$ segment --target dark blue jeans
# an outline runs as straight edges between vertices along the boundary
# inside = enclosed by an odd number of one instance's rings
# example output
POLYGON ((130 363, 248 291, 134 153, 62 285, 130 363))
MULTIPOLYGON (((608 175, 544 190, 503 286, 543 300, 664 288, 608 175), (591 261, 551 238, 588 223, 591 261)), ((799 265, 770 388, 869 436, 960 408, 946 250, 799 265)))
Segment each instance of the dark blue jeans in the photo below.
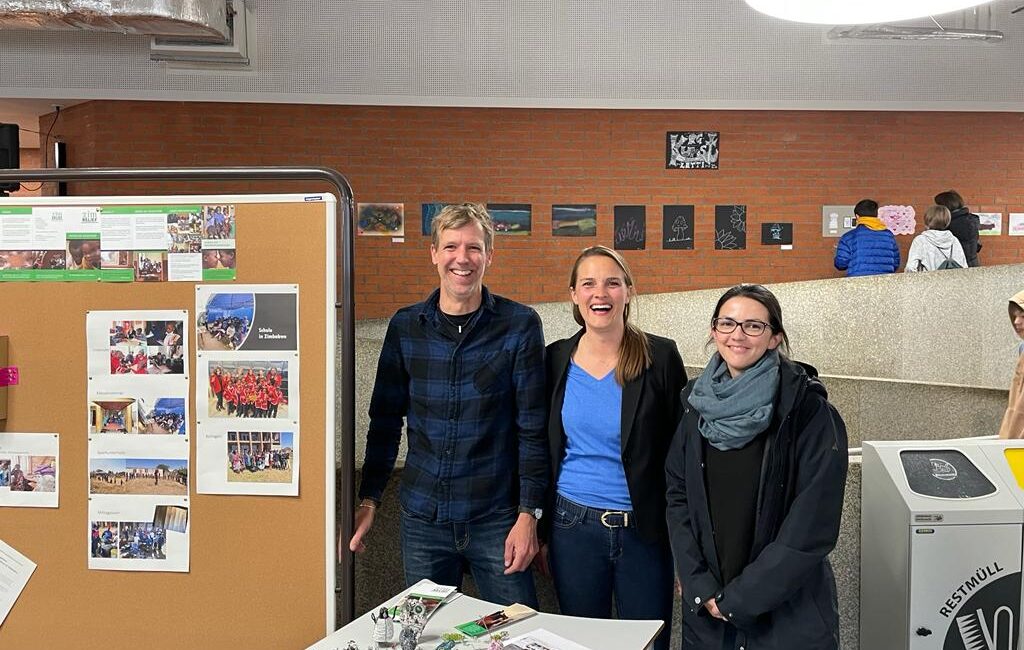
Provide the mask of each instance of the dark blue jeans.
POLYGON ((669 650, 674 581, 671 553, 668 543, 653 543, 642 540, 633 524, 620 514, 606 516, 603 524, 601 515, 606 511, 579 505, 558 494, 553 514, 549 561, 562 614, 595 618, 611 618, 613 598, 618 617, 622 619, 660 619, 666 624, 652 647, 656 650, 669 650))
POLYGON ((538 609, 538 603, 531 569, 505 576, 504 549, 506 539, 518 516, 517 508, 498 512, 478 522, 458 523, 434 523, 403 510, 401 518, 401 544, 406 582, 410 586, 425 578, 439 584, 456 586, 461 589, 464 566, 468 565, 481 596, 485 600, 504 605, 519 603, 538 609))

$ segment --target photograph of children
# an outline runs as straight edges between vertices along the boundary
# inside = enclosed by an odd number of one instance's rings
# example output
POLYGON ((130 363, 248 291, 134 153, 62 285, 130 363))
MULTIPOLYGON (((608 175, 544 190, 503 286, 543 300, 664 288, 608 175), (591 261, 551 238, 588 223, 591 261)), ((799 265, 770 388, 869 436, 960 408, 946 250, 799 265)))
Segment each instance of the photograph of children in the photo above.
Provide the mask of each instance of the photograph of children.
POLYGON ((135 259, 134 264, 136 281, 151 282, 160 282, 167 281, 167 268, 166 257, 167 253, 164 251, 141 251, 135 253, 135 259))
POLYGON ((118 522, 114 521, 93 521, 91 524, 91 557, 96 558, 114 558, 118 557, 120 539, 118 522))
POLYGON ((51 251, 45 250, 16 250, 12 251, 0 251, 0 270, 60 270, 66 267, 66 254, 64 250, 51 251))
POLYGON ((161 560, 166 559, 165 548, 167 538, 166 531, 150 522, 119 522, 119 529, 120 541, 118 547, 118 556, 123 559, 154 559, 161 560))
POLYGON ((178 345, 172 347, 166 346, 148 347, 148 365, 145 374, 184 374, 184 369, 183 346, 178 345))
POLYGON ((91 458, 89 462, 90 494, 173 495, 187 495, 187 482, 188 476, 187 459, 125 459, 91 458))
POLYGON ((185 398, 162 397, 155 399, 139 398, 137 404, 138 418, 133 431, 140 434, 161 434, 184 435, 186 430, 185 403, 185 398))
POLYGON ((207 205, 202 207, 202 239, 235 239, 235 205, 207 205))
POLYGON ((10 483, 11 459, 7 458, 0 458, 0 488, 4 489, 9 488, 10 483))
POLYGON ((293 479, 293 432, 229 432, 227 434, 227 481, 232 482, 269 483, 291 483, 293 479))
POLYGON ((202 248, 202 219, 200 213, 169 213, 167 217, 167 228, 170 242, 169 253, 200 253, 202 248))
POLYGON ((265 418, 288 418, 288 361, 259 361, 233 362, 211 363, 209 367, 208 413, 210 417, 265 418))
POLYGON ((197 345, 199 350, 214 350, 219 351, 234 350, 240 347, 249 333, 253 319, 255 296, 250 293, 224 293, 211 295, 204 308, 199 314, 197 320, 197 345))
POLYGON ((50 493, 55 492, 57 487, 56 482, 57 462, 55 456, 41 456, 17 455, 10 459, 10 473, 8 478, 9 488, 12 491, 50 493))
POLYGON ((111 251, 102 251, 100 255, 101 263, 101 268, 106 269, 129 269, 133 268, 132 257, 132 252, 124 250, 113 250, 111 251))
POLYGON ((135 430, 135 399, 128 397, 122 398, 106 398, 89 401, 89 434, 126 434, 135 430))
POLYGON ((231 269, 235 268, 235 249, 222 249, 218 250, 210 249, 204 249, 202 255, 202 269, 231 269))
POLYGON ((183 333, 184 323, 180 320, 155 320, 153 321, 143 321, 147 326, 145 330, 147 345, 154 346, 174 347, 183 345, 183 333))
POLYGON ((99 239, 76 239, 67 241, 66 258, 66 269, 71 270, 97 270, 101 268, 101 252, 99 239))

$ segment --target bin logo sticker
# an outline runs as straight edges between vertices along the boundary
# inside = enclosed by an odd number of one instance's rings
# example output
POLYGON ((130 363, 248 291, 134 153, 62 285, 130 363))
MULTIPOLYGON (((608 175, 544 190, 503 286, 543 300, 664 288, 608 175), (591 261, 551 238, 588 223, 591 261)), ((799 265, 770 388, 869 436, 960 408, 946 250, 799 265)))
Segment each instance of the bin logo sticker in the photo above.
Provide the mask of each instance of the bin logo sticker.
POLYGON ((954 465, 940 458, 930 458, 931 468, 932 475, 937 479, 947 481, 951 481, 956 480, 958 474, 954 465))
POLYGON ((986 567, 982 567, 958 588, 939 611, 943 616, 951 619, 942 650, 1018 650, 1018 635, 1019 607, 1021 583, 1021 573, 1017 572, 991 580, 1005 570, 996 562, 986 567), (961 602, 970 591, 975 591, 954 614, 951 605, 961 602))

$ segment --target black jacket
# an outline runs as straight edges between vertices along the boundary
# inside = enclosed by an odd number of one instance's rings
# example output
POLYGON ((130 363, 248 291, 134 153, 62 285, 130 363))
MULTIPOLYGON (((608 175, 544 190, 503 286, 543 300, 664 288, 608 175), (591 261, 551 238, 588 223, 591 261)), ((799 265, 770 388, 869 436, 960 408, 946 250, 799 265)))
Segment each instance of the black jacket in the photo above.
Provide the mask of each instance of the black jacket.
MULTIPOLYGON (((681 414, 680 391, 686 380, 685 370, 675 342, 669 339, 648 334, 653 364, 636 379, 627 383, 622 392, 621 438, 622 460, 638 532, 647 541, 666 541, 664 463, 681 414)), ((552 512, 558 475, 565 452, 566 439, 561 417, 569 362, 582 334, 583 329, 574 336, 552 343, 547 348, 546 362, 549 402, 548 433, 553 478, 551 485, 548 512, 552 512)), ((549 528, 541 526, 542 532, 545 536, 549 528)), ((542 517, 542 523, 550 518, 542 517)))
POLYGON ((981 246, 979 239, 980 220, 978 216, 970 212, 966 205, 951 212, 951 220, 948 229, 961 243, 969 267, 976 267, 980 265, 978 256, 981 246))
POLYGON ((814 368, 782 359, 776 404, 778 428, 768 428, 762 468, 754 536, 749 565, 727 585, 721 584, 705 487, 702 438, 697 427, 699 415, 687 401, 693 382, 682 393, 684 413, 666 463, 669 535, 683 592, 683 649, 725 649, 725 635, 730 623, 739 629, 735 646, 755 650, 839 650, 839 626, 835 582, 827 557, 835 545, 839 532, 847 470, 847 437, 844 422, 831 404, 814 368), (719 609, 731 621, 727 624, 710 616, 704 607, 705 600, 717 596, 719 609))

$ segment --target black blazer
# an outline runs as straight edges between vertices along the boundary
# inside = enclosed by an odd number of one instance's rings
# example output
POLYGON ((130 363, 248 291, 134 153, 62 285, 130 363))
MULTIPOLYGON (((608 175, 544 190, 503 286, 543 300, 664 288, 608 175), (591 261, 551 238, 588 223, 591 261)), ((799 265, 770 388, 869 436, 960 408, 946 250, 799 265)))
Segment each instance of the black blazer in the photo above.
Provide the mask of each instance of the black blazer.
MULTIPOLYGON (((681 416, 680 392, 687 380, 681 357, 673 340, 648 334, 652 355, 652 365, 636 379, 623 386, 622 398, 621 437, 622 460, 638 532, 645 539, 652 542, 663 541, 667 543, 665 465, 669 447, 681 416)), ((566 441, 561 415, 570 360, 584 331, 582 330, 571 338, 557 341, 547 346, 546 365, 547 391, 549 396, 548 425, 549 445, 553 475, 549 492, 547 513, 552 513, 558 476, 565 453, 566 441)), ((545 525, 542 532, 550 529, 545 525)))

